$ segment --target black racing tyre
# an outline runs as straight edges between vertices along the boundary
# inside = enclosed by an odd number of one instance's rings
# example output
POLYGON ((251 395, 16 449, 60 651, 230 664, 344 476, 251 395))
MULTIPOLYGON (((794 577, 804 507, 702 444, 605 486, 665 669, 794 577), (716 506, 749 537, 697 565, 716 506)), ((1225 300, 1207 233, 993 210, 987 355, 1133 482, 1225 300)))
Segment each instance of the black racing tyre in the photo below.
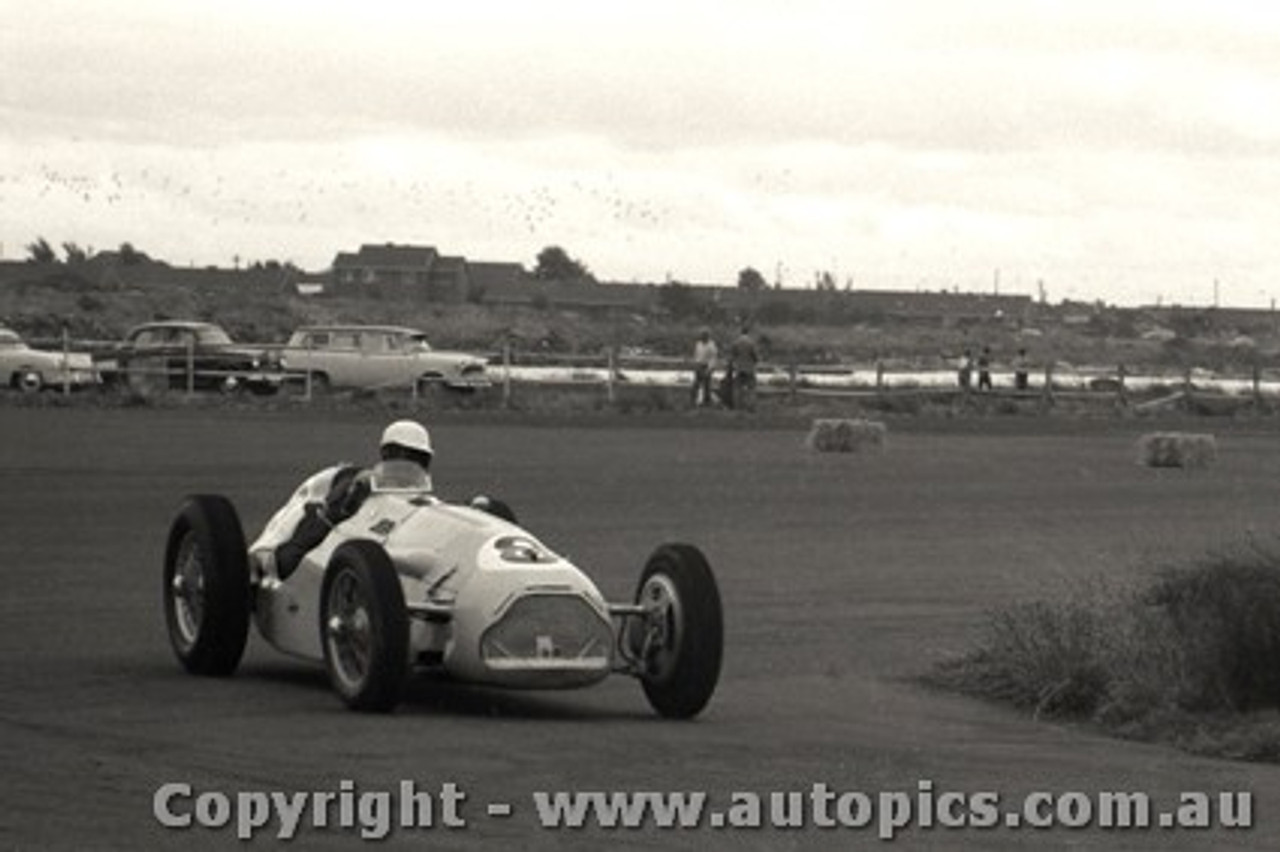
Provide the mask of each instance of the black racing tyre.
POLYGON ((226 498, 214 495, 198 495, 187 498, 170 528, 163 570, 163 598, 168 633, 173 650, 186 670, 196 675, 223 676, 233 674, 243 654, 248 637, 251 603, 248 562, 244 534, 235 508, 226 498))
POLYGON ((334 689, 351 709, 372 712, 390 712, 400 700, 408 674, 409 621, 401 584, 393 564, 381 546, 369 540, 354 540, 341 545, 334 553, 325 574, 321 593, 320 626, 325 666, 334 689))
POLYGON ((632 621, 629 641, 634 642, 641 657, 640 677, 644 691, 652 707, 664 717, 685 719, 695 717, 708 703, 717 685, 723 653, 723 612, 718 587, 706 558, 696 547, 685 544, 664 544, 653 553, 642 572, 636 594, 636 603, 650 611, 642 621, 632 621))

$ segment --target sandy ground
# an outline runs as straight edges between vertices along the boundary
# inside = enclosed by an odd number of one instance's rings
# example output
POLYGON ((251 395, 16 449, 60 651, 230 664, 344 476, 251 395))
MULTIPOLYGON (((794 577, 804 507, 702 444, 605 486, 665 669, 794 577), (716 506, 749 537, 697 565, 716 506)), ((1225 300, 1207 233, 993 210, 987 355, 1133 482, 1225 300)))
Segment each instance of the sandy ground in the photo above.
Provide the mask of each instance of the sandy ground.
MULTIPOLYGON (((251 535, 305 473, 338 460, 368 459, 383 421, 370 416, 138 410, 118 411, 0 408, 0 556, 5 588, 0 600, 0 849, 219 848, 236 844, 231 830, 164 830, 153 816, 153 795, 169 781, 234 794, 243 791, 397 790, 406 780, 425 792, 456 784, 466 827, 396 831, 389 840, 395 848, 463 849, 509 842, 521 848, 839 849, 881 846, 873 829, 568 831, 539 828, 532 798, 537 791, 704 791, 722 806, 737 792, 810 791, 819 783, 836 792, 999 792, 1007 803, 1031 791, 1143 791, 1164 807, 1182 791, 1249 791, 1256 825, 1248 831, 905 829, 890 846, 911 849, 1270 849, 1280 843, 1280 773, 1273 767, 1198 758, 1165 747, 1113 741, 1083 729, 1039 723, 1006 709, 928 691, 913 681, 932 661, 970 641, 986 607, 1070 584, 1072 578, 1196 553, 1274 526, 1274 484, 1280 477, 1273 437, 1232 435, 1214 468, 1191 475, 1136 466, 1132 431, 1074 436, 895 435, 879 456, 816 457, 790 431, 538 428, 453 422, 435 429, 437 488, 446 496, 494 493, 514 504, 530 530, 590 571, 609 597, 628 598, 646 554, 662 540, 700 544, 716 568, 727 610, 726 661, 720 688, 707 712, 692 724, 663 721, 651 713, 637 684, 622 678, 576 693, 513 693, 418 681, 395 716, 350 714, 330 692, 322 670, 281 656, 255 635, 237 677, 208 681, 183 674, 168 648, 160 602, 160 560, 166 527, 183 494, 214 490, 234 499, 251 535), (492 802, 511 805, 511 816, 488 816, 492 802)), ((305 829, 302 849, 359 845, 358 831, 305 829)), ((273 823, 254 845, 273 846, 273 823)))

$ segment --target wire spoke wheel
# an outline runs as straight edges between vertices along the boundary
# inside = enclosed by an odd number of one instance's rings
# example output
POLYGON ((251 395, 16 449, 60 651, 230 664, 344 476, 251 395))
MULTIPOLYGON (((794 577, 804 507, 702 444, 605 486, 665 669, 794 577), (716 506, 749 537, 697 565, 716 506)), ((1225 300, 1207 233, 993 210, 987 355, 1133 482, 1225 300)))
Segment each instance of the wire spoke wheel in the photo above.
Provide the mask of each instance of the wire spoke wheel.
POLYGON ((679 659, 682 636, 683 613, 677 590, 670 578, 664 574, 656 574, 648 579, 640 589, 638 602, 646 611, 638 637, 637 657, 642 661, 647 677, 656 682, 669 680, 679 659))
POLYGON ((163 577, 163 602, 171 646, 182 665, 193 674, 223 676, 231 674, 238 665, 246 645, 250 618, 250 585, 245 542, 237 514, 229 501, 216 495, 197 495, 187 499, 171 526, 165 554, 163 577))
POLYGON ((398 703, 408 671, 409 623, 399 576, 386 552, 375 541, 355 540, 342 545, 334 552, 326 572, 321 593, 320 628, 325 663, 333 688, 351 709, 387 713, 398 703))
POLYGON ((714 692, 720 672, 723 644, 723 617, 718 588, 706 558, 697 548, 686 544, 668 544, 657 548, 646 564, 637 589, 636 603, 645 613, 631 620, 624 638, 628 651, 639 663, 639 677, 650 704, 661 715, 672 718, 690 719, 702 711, 714 692))
POLYGON ((360 587, 358 578, 349 568, 337 574, 333 582, 330 612, 326 620, 326 640, 333 663, 334 672, 342 684, 345 692, 356 693, 369 675, 372 650, 371 625, 367 608, 368 603, 360 587))
POLYGON ((174 576, 170 586, 178 638, 182 645, 188 649, 195 645, 199 637, 204 618, 204 565, 195 532, 189 531, 184 537, 180 546, 174 576))

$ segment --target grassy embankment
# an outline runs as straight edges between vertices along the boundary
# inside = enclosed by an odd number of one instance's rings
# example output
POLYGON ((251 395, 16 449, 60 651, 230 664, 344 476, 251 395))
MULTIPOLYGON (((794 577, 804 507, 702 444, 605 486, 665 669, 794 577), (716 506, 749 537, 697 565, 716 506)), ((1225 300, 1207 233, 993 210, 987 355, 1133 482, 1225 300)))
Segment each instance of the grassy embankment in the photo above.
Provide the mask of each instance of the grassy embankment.
MULTIPOLYGON (((262 343, 281 343, 298 325, 320 322, 394 322, 423 327, 438 345, 493 352, 509 339, 517 349, 562 354, 598 354, 610 346, 638 349, 669 356, 686 356, 703 320, 694 316, 679 318, 639 310, 605 315, 535 301, 526 307, 502 307, 483 303, 438 304, 387 288, 358 296, 302 297, 284 283, 279 271, 183 270, 181 276, 162 264, 104 267, 91 262, 80 267, 64 264, 8 264, 0 281, 0 320, 34 339, 56 339, 65 327, 76 340, 117 340, 132 324, 160 318, 202 319, 221 323, 239 340, 262 343)), ((932 369, 950 365, 963 350, 992 346, 997 367, 1006 366, 1017 349, 1025 347, 1034 364, 1054 362, 1083 366, 1242 369, 1280 349, 1280 333, 1268 322, 1248 328, 1218 327, 1202 313, 1191 314, 1172 340, 1158 341, 1142 336, 1143 321, 1133 312, 1105 309, 1085 325, 1065 322, 1061 311, 1040 308, 1032 318, 957 319, 946 321, 856 315, 844 310, 803 321, 763 313, 755 328, 769 359, 779 363, 885 363, 890 368, 932 369), (1253 347, 1234 345, 1243 332, 1252 337, 1253 347)), ((725 317, 711 324, 724 343, 735 333, 737 317, 725 317)))

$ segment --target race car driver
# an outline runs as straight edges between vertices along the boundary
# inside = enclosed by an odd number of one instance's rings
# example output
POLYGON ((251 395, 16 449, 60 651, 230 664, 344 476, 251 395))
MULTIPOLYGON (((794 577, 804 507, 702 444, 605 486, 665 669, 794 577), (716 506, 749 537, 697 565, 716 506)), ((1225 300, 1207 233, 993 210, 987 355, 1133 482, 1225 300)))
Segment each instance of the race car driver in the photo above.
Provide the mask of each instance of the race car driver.
MULTIPOLYGON (((371 492, 372 469, 342 464, 323 470, 304 483, 303 488, 323 488, 323 483, 317 480, 329 479, 324 499, 307 502, 304 515, 289 538, 275 549, 277 575, 283 580, 294 571, 304 555, 323 541, 333 527, 355 514, 371 492)), ((430 486, 429 470, 434 453, 428 430, 417 421, 404 419, 393 422, 383 431, 379 446, 379 455, 382 462, 402 460, 415 463, 426 477, 425 483, 430 486)))

